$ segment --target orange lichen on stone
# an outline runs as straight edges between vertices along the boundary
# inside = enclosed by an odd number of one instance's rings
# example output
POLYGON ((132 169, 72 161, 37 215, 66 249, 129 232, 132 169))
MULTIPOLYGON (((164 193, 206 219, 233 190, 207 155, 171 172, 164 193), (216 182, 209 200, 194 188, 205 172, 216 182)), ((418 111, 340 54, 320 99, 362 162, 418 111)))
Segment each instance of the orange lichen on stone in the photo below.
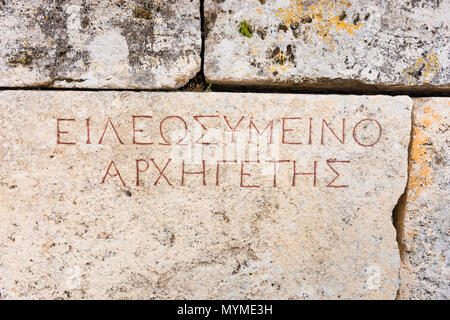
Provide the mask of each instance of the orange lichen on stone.
POLYGON ((442 117, 438 114, 433 112, 431 106, 427 106, 424 111, 425 111, 426 114, 432 117, 432 119, 438 121, 442 119, 442 117))
POLYGON ((345 22, 345 9, 351 6, 350 2, 343 0, 320 0, 312 4, 306 4, 306 1, 302 0, 290 0, 290 5, 286 8, 278 8, 276 15, 282 18, 285 25, 289 27, 292 24, 302 22, 308 20, 312 21, 313 27, 321 38, 328 43, 330 49, 334 49, 335 41, 332 35, 332 31, 338 32, 345 31, 352 34, 363 26, 360 20, 357 24, 345 22))
POLYGON ((408 189, 414 193, 410 195, 415 199, 419 196, 419 195, 424 189, 428 184, 432 183, 432 179, 431 175, 432 171, 429 165, 429 161, 431 160, 431 156, 427 152, 425 144, 427 143, 428 139, 421 128, 417 127, 413 129, 413 138, 411 150, 410 161, 413 163, 410 163, 410 167, 414 166, 416 169, 410 171, 410 175, 408 185, 408 189))
POLYGON ((429 144, 429 138, 426 134, 426 129, 441 119, 441 115, 433 112, 431 105, 424 108, 424 117, 413 127, 413 133, 409 167, 410 165, 410 174, 408 184, 408 188, 411 192, 410 196, 415 200, 427 186, 433 182, 433 171, 430 166, 432 155, 427 149, 429 144))

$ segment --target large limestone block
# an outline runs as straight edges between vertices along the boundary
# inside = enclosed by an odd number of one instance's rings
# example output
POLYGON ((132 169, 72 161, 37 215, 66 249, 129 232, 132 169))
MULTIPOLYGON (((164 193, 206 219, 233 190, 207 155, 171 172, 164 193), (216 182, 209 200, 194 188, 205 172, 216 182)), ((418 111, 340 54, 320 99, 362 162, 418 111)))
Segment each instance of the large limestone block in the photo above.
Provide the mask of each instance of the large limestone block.
POLYGON ((94 0, 75 0, 71 1, 51 0, 31 0, 21 1, 7 0, 0 3, 0 86, 10 87, 41 86, 91 88, 144 88, 148 89, 177 88, 182 86, 200 70, 201 60, 200 55, 201 45, 199 0, 157 0, 153 1, 135 0, 106 1, 94 0))
POLYGON ((424 98, 415 100, 413 115, 413 132, 409 170, 410 171, 407 191, 400 214, 403 220, 402 249, 402 254, 403 265, 401 271, 401 284, 398 298, 405 299, 450 299, 450 231, 450 147, 449 136, 450 114, 450 98, 424 98))
POLYGON ((0 97, 0 291, 2 298, 257 298, 295 299, 396 298, 400 258, 391 212, 405 188, 407 177, 407 149, 409 144, 412 102, 409 97, 313 95, 86 92, 59 92, 2 91, 0 97))
POLYGON ((344 0, 249 0, 244 3, 239 0, 205 0, 206 33, 205 74, 210 81, 220 84, 279 86, 294 88, 313 88, 341 90, 391 90, 420 89, 445 91, 450 89, 450 73, 449 54, 450 48, 449 25, 450 1, 424 1, 344 0))

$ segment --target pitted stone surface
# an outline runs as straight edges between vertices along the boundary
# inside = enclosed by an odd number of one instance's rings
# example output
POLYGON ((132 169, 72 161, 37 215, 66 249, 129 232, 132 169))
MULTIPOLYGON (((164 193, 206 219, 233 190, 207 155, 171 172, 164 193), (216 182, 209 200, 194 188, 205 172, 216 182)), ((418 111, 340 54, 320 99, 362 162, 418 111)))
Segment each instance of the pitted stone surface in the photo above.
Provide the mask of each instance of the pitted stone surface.
POLYGON ((313 1, 301 0, 247 1, 244 6, 240 0, 205 0, 206 35, 205 72, 207 79, 218 84, 276 86, 295 88, 315 88, 339 90, 407 90, 431 90, 435 89, 450 90, 450 67, 449 60, 450 42, 448 17, 450 10, 450 1, 437 1, 327 0, 313 1))
POLYGON ((44 86, 90 88, 144 88, 148 89, 179 88, 189 81, 200 69, 200 57, 201 45, 199 0, 137 1, 128 0, 114 1, 82 0, 67 1, 53 0, 33 0, 19 1, 8 0, 0 2, 0 31, 2 35, 0 39, 0 86, 7 87, 44 86))
POLYGON ((377 298, 394 299, 397 293, 400 262, 395 230, 391 221, 392 211, 405 187, 407 176, 407 152, 410 134, 412 101, 409 97, 315 95, 154 93, 106 92, 2 91, 0 97, 0 293, 6 299, 37 298, 192 298, 314 299, 377 298))
POLYGON ((450 226, 450 147, 449 136, 450 114, 450 98, 424 98, 415 100, 413 115, 413 134, 411 148, 409 176, 408 186, 402 210, 403 220, 403 265, 401 271, 401 284, 398 298, 405 299, 450 299, 450 238, 449 234, 450 226))

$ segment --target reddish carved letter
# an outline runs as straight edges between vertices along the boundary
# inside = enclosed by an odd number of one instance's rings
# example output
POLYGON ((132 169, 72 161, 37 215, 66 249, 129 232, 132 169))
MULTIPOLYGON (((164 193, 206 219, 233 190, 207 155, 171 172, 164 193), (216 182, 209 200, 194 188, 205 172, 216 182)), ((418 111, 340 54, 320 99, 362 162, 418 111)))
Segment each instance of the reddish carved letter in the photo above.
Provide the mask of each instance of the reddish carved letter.
POLYGON ((69 132, 67 131, 61 131, 60 128, 60 121, 75 121, 75 119, 57 119, 57 144, 73 145, 76 143, 74 142, 62 142, 61 139, 61 134, 66 134, 69 132))
POLYGON ((121 181, 123 186, 125 187, 126 185, 120 174, 120 173, 114 161, 111 161, 110 165, 109 165, 105 175, 102 180, 101 184, 104 184, 106 180, 107 176, 114 177, 118 176, 120 180, 121 181), (116 174, 112 175, 110 172, 110 170, 113 165, 116 172, 116 174))

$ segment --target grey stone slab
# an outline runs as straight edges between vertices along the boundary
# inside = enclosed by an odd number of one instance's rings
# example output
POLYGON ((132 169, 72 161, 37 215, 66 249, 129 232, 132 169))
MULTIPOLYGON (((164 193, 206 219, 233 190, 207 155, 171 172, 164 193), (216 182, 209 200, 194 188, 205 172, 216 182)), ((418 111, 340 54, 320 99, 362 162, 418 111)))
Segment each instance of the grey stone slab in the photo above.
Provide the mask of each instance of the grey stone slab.
POLYGON ((400 213, 402 221, 402 256, 401 283, 399 293, 399 299, 439 299, 446 300, 450 299, 450 236, 449 232, 450 228, 450 145, 449 141, 450 98, 423 98, 415 99, 413 115, 413 129, 408 186, 400 213))
POLYGON ((239 0, 205 0, 206 35, 205 56, 205 72, 207 79, 217 84, 228 85, 275 86, 299 89, 328 89, 358 92, 366 90, 397 90, 450 91, 450 69, 449 60, 450 44, 449 27, 450 1, 422 1, 342 0, 322 0, 318 1, 300 0, 247 1, 244 6, 239 0))
POLYGON ((0 86, 10 87, 48 86, 62 88, 130 88, 157 89, 178 88, 184 85, 200 70, 201 60, 200 56, 201 44, 199 0, 139 1, 126 0, 114 1, 84 0, 65 1, 47 0, 33 0, 19 1, 8 0, 0 2, 0 86))

